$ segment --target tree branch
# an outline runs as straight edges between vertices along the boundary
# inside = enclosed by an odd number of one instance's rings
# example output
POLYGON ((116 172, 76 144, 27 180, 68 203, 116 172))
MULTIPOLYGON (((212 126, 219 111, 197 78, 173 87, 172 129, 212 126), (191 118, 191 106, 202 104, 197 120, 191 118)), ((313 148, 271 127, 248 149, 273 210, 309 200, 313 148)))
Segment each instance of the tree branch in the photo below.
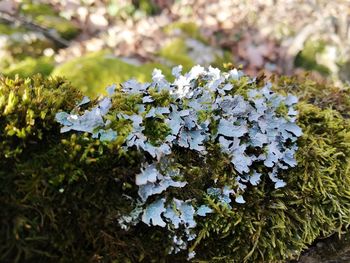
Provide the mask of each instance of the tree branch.
POLYGON ((54 42, 56 46, 60 48, 64 48, 69 46, 69 41, 66 40, 60 37, 54 30, 45 28, 35 23, 27 18, 18 15, 14 15, 4 12, 0 11, 0 21, 7 24, 13 24, 22 26, 28 29, 28 30, 42 33, 47 39, 49 39, 54 42))

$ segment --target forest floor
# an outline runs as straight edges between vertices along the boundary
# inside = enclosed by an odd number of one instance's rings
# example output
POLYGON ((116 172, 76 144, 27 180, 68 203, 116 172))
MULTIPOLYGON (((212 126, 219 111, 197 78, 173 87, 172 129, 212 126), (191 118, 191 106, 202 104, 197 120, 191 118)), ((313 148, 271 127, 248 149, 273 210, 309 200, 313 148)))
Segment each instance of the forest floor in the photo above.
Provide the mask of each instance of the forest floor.
POLYGON ((125 57, 140 63, 152 61, 159 50, 173 38, 164 30, 169 24, 190 22, 195 24, 205 42, 212 47, 219 48, 228 52, 232 55, 232 61, 235 66, 241 65, 246 73, 256 75, 259 71, 264 70, 265 74, 298 74, 306 70, 311 70, 315 78, 319 80, 327 79, 339 84, 346 82, 350 79, 349 71, 350 67, 350 2, 346 0, 247 0, 243 1, 233 0, 183 0, 179 1, 169 0, 154 0, 142 1, 120 0, 100 0, 96 1, 86 0, 49 0, 29 1, 5 0, 0 2, 0 11, 16 13, 27 1, 36 4, 46 4, 52 6, 58 15, 72 22, 79 30, 79 34, 68 41, 66 47, 60 48, 46 49, 43 55, 54 57, 55 63, 62 63, 75 57, 80 57, 87 53, 107 49, 111 50, 118 57, 125 57))

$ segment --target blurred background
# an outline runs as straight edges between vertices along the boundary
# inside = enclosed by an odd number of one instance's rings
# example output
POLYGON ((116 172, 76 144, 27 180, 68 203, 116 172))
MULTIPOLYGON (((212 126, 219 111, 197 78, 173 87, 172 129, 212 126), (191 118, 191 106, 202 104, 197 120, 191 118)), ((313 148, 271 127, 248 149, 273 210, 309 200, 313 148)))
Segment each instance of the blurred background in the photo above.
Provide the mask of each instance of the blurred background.
POLYGON ((28 76, 38 73, 48 76, 64 76, 86 93, 93 96, 104 91, 105 87, 112 83, 119 83, 133 77, 141 81, 149 81, 153 68, 161 68, 167 76, 172 66, 182 64, 186 70, 196 64, 222 67, 226 62, 241 68, 248 74, 255 75, 263 71, 268 76, 273 74, 302 75, 307 71, 311 72, 309 77, 321 82, 331 82, 338 86, 346 86, 350 80, 350 1, 346 0, 182 0, 10 0, 0 0, 0 73, 9 76, 28 76))

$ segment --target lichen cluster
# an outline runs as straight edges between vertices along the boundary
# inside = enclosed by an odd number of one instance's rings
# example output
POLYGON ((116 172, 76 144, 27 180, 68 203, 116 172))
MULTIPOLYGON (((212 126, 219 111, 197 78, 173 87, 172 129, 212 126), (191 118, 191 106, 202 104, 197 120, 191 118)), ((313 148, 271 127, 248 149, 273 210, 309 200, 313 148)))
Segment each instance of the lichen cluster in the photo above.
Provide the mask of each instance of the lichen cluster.
MULTIPOLYGON (((135 176, 135 183, 139 187, 137 205, 130 215, 123 215, 118 221, 126 230, 131 222, 134 225, 140 221, 148 225, 166 227, 170 230, 183 226, 186 232, 186 239, 182 240, 175 234, 175 247, 170 249, 177 251, 187 248, 187 243, 198 236, 190 231, 196 226, 195 215, 205 217, 207 213, 215 212, 204 203, 197 210, 192 204, 196 199, 180 200, 173 196, 168 200, 163 195, 168 188, 182 188, 191 183, 183 180, 183 173, 175 167, 173 148, 186 149, 195 152, 205 165, 206 161, 208 142, 219 145, 222 153, 229 157, 232 165, 232 172, 229 184, 218 189, 215 178, 205 193, 220 200, 230 208, 231 196, 239 203, 245 203, 242 193, 248 184, 255 186, 260 182, 262 176, 268 176, 275 184, 275 188, 283 187, 286 183, 278 177, 278 170, 296 166, 295 154, 297 137, 302 135, 301 129, 295 124, 297 112, 293 107, 297 102, 297 98, 291 94, 285 97, 272 92, 270 82, 260 89, 251 87, 243 91, 237 90, 238 84, 244 77, 248 83, 254 81, 235 69, 223 74, 219 69, 211 67, 207 69, 196 65, 187 74, 182 74, 182 65, 172 69, 175 80, 169 83, 159 69, 154 70, 151 83, 141 83, 131 80, 122 84, 119 93, 128 96, 137 96, 138 99, 134 105, 135 112, 125 112, 111 113, 105 122, 104 118, 110 110, 116 86, 108 87, 109 97, 102 98, 91 110, 85 110, 83 114, 60 112, 55 117, 63 126, 62 133, 72 130, 91 133, 93 137, 105 141, 113 141, 117 139, 119 131, 111 128, 114 122, 130 122, 129 132, 122 145, 126 149, 135 148, 153 159, 151 163, 147 161, 143 163, 141 172, 135 176), (146 125, 154 127, 160 122, 164 123, 164 133, 155 138, 146 131, 146 125), (154 195, 158 196, 151 204, 146 201, 154 195), (158 99, 163 93, 166 103, 158 99), (219 197, 226 194, 225 198, 219 197)), ((91 102, 86 96, 78 105, 78 108, 91 102)), ((191 258, 195 252, 191 251, 191 258)))
POLYGON ((341 231, 350 221, 350 176, 350 124, 348 118, 350 92, 332 87, 320 86, 307 80, 280 78, 271 86, 258 79, 252 79, 237 71, 215 74, 216 70, 197 67, 191 73, 181 74, 180 68, 174 69, 175 80, 170 83, 163 78, 159 71, 154 71, 152 83, 146 84, 130 81, 119 87, 109 86, 109 96, 89 100, 61 79, 44 79, 38 76, 27 80, 0 78, 0 203, 1 207, 0 244, 0 261, 51 262, 64 261, 183 262, 188 260, 218 262, 278 262, 297 257, 303 249, 317 238, 341 231), (243 155, 249 159, 258 158, 241 166, 234 157, 235 151, 229 151, 239 138, 239 146, 246 145, 243 155), (270 146, 277 139, 279 144, 272 157, 268 157, 270 146), (242 136, 230 133, 243 128, 242 136), (252 112, 260 116, 252 120, 252 112))

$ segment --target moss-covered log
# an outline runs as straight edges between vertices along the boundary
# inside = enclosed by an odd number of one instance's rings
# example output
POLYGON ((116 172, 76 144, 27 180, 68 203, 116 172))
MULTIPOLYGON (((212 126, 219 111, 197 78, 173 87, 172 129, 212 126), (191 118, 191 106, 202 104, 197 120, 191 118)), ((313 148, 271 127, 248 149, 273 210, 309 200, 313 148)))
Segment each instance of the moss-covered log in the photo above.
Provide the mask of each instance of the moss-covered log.
MULTIPOLYGON (((128 122, 116 122, 112 117, 110 126, 118 131, 118 139, 108 142, 92 138, 91 134, 80 132, 60 133, 60 126, 55 119, 56 112, 71 111, 82 97, 79 91, 60 78, 47 79, 37 76, 27 79, 0 78, 0 262, 186 262, 188 255, 185 251, 169 255, 169 248, 174 243, 166 229, 158 226, 150 227, 141 222, 130 226, 128 230, 123 229, 118 222, 121 216, 129 213, 136 203, 130 198, 138 195, 134 176, 140 173, 141 163, 151 157, 136 150, 125 151, 123 143, 129 131, 128 122)), ((206 201, 216 212, 197 219, 196 238, 189 242, 189 248, 196 251, 194 262, 201 260, 212 262, 281 262, 298 257, 301 252, 317 238, 339 232, 350 223, 350 123, 348 118, 350 97, 348 91, 305 81, 301 82, 295 79, 280 78, 273 89, 282 94, 293 93, 299 97, 297 124, 303 129, 303 135, 298 139, 297 166, 283 171, 278 176, 286 182, 286 187, 276 189, 273 182, 267 177, 263 177, 257 186, 250 185, 244 194, 245 204, 233 202, 228 207, 220 204, 203 194, 216 178, 221 184, 237 173, 229 166, 230 160, 218 150, 218 145, 214 143, 206 144, 208 155, 205 163, 192 151, 174 147, 174 157, 188 184, 182 189, 171 189, 166 195, 206 201)), ((118 91, 112 98, 112 115, 121 112, 132 112, 140 99, 137 95, 125 96, 118 91)), ((169 130, 159 121, 146 124, 146 134, 156 142, 169 130)), ((167 105, 167 94, 154 92, 153 99, 161 106, 167 105)), ((253 84, 257 88, 262 85, 259 81, 252 83, 240 82, 236 89, 239 94, 253 84)))

